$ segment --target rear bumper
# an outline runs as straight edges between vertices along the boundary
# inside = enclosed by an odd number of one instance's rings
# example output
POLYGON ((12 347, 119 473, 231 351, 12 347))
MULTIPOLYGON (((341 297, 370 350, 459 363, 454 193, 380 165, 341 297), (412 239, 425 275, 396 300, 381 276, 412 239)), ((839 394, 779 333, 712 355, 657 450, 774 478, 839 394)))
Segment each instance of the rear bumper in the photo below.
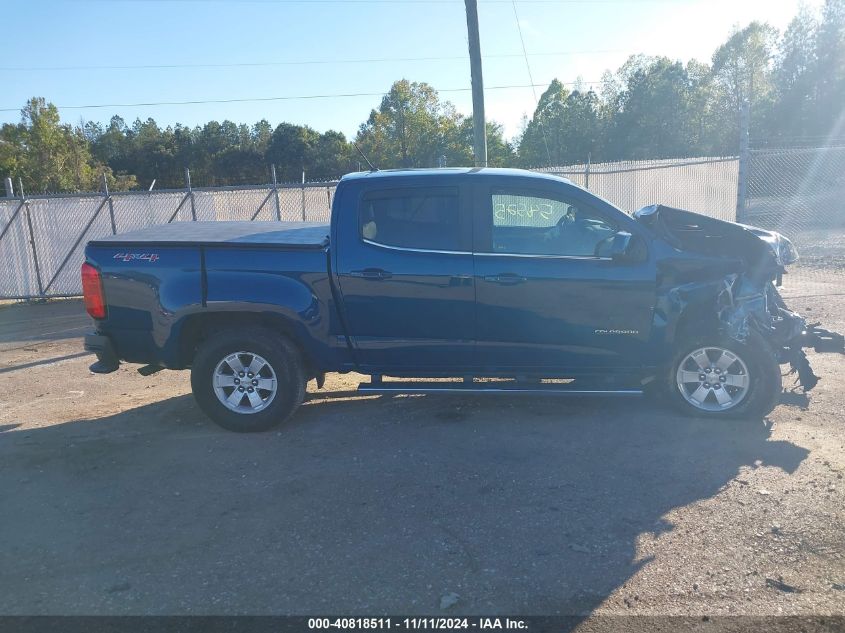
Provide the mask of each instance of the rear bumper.
POLYGON ((106 336, 95 334, 87 334, 84 338, 84 350, 96 353, 97 361, 88 368, 94 373, 104 374, 116 371, 119 367, 120 363, 110 339, 106 336))

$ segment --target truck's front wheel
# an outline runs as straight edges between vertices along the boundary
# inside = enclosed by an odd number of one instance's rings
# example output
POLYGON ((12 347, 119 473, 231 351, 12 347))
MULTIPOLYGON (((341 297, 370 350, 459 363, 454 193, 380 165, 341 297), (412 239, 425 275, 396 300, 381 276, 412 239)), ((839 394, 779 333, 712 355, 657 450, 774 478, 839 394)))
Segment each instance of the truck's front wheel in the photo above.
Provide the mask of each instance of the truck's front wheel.
POLYGON ((267 430, 287 420, 304 400, 306 381, 302 360, 296 348, 285 338, 268 329, 256 327, 242 330, 217 331, 200 346, 192 364, 191 379, 193 394, 202 411, 222 427, 235 432, 257 432, 267 430))
POLYGON ((725 337, 712 337, 690 342, 679 347, 669 370, 664 378, 666 391, 681 410, 689 414, 701 417, 755 417, 767 415, 777 403, 781 390, 781 378, 779 365, 774 353, 758 333, 752 331, 744 344, 725 337))

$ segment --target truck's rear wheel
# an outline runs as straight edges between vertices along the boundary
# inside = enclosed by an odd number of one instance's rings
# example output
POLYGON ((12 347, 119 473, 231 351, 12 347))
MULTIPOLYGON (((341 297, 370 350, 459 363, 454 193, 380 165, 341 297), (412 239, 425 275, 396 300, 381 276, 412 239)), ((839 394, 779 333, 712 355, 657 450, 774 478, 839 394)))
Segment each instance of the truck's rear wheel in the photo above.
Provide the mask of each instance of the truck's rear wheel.
POLYGON ((664 388, 676 405, 687 414, 703 417, 758 417, 768 414, 777 403, 782 385, 779 365, 774 353, 758 333, 752 332, 744 344, 726 337, 714 337, 690 342, 679 347, 664 381, 664 388))
POLYGON ((222 427, 235 432, 254 432, 265 431, 287 420, 304 400, 306 381, 302 360, 296 348, 285 338, 268 329, 256 327, 242 330, 227 330, 216 332, 201 345, 192 363, 191 378, 193 394, 202 411, 222 427))

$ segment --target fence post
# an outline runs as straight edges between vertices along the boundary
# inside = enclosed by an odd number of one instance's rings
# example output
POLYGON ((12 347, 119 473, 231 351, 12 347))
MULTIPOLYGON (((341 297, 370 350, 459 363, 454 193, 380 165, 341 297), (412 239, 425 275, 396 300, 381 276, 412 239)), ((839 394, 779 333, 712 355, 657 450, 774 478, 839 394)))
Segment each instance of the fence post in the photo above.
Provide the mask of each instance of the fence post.
POLYGON ((587 160, 585 170, 585 183, 584 188, 589 190, 589 180, 591 164, 591 152, 588 152, 587 160))
POLYGON ((277 221, 281 221, 280 208, 280 201, 278 192, 277 181, 277 177, 275 164, 271 164, 271 168, 273 189, 275 200, 276 213, 277 221))
POLYGON ((328 206, 329 218, 331 215, 331 209, 332 205, 331 194, 331 190, 329 185, 327 185, 326 188, 328 206))
POLYGON ((750 158, 749 139, 750 117, 750 102, 746 98, 741 106, 739 149, 738 180, 737 196, 736 217, 736 222, 745 222, 747 218, 747 187, 750 170, 750 158))
POLYGON ((34 233, 32 224, 29 204, 25 196, 21 178, 19 178, 19 188, 21 203, 25 208, 25 213, 28 227, 30 244, 32 251, 38 289, 40 298, 45 298, 45 293, 41 277, 41 274, 34 237, 34 233))
POLYGON ((189 168, 185 167, 185 179, 187 191, 188 198, 189 196, 192 219, 194 221, 196 221, 196 213, 195 208, 194 195, 192 189, 189 168))
POLYGON ((104 195, 108 203, 109 209, 109 214, 111 227, 113 235, 116 235, 116 227, 113 203, 113 201, 108 188, 107 179, 104 172, 102 175, 102 183, 104 195))
POLYGON ((302 221, 306 221, 305 185, 305 180, 306 176, 304 168, 302 174, 302 187, 301 191, 302 209, 302 221))
POLYGON ((11 177, 5 177, 5 182, 6 198, 14 198, 14 192, 13 185, 11 177))

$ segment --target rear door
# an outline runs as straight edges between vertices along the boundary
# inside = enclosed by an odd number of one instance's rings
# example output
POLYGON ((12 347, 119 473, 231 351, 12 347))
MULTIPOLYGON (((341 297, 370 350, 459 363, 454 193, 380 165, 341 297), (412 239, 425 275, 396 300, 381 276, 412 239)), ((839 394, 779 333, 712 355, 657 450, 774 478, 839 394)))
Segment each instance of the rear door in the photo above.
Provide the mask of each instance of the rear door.
POLYGON ((375 373, 416 374, 459 373, 472 365, 475 299, 471 247, 472 219, 459 186, 395 186, 365 189, 351 200, 344 200, 343 205, 355 205, 354 213, 345 212, 338 227, 341 242, 337 254, 337 276, 343 300, 343 312, 358 364, 363 370, 375 373))
POLYGON ((640 237, 644 260, 625 264, 612 261, 606 252, 611 236, 620 229, 638 232, 628 217, 590 194, 566 183, 553 183, 540 188, 480 186, 476 188, 475 270, 477 302, 477 364, 489 371, 511 370, 561 375, 569 375, 601 369, 622 369, 643 365, 652 323, 656 280, 653 265, 649 263, 645 241, 640 237))

